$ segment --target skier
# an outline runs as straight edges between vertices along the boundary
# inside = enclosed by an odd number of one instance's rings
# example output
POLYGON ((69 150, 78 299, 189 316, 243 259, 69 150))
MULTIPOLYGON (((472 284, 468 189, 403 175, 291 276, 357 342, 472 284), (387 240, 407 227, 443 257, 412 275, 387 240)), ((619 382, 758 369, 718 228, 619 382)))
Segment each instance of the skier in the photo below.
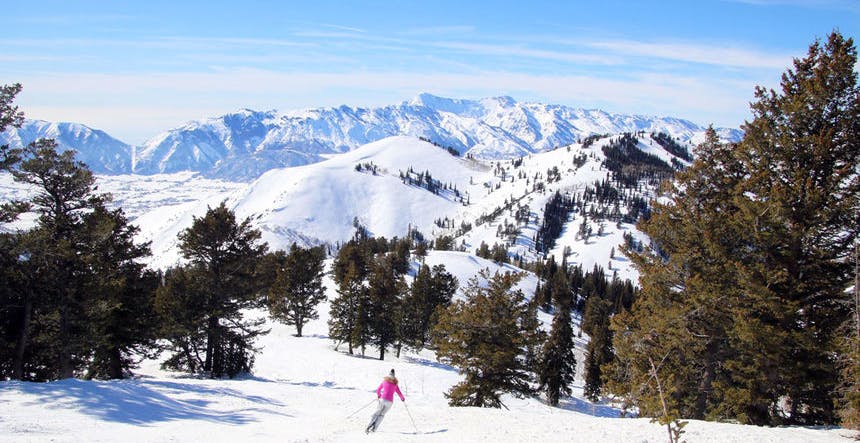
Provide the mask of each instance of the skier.
POLYGON ((386 375, 376 391, 379 402, 378 407, 366 429, 366 433, 375 432, 387 412, 393 404, 393 397, 395 393, 400 397, 401 401, 405 402, 405 398, 399 389, 397 379, 393 368, 387 377, 386 375))

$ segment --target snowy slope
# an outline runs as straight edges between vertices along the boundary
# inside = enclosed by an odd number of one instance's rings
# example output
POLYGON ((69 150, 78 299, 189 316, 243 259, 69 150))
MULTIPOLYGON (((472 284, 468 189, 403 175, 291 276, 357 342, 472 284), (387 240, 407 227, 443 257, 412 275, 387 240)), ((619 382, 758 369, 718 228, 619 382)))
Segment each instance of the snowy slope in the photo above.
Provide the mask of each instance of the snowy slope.
MULTIPOLYGON (((563 399, 559 408, 550 408, 539 399, 502 398, 508 409, 450 408, 443 394, 462 379, 456 369, 436 362, 433 352, 405 352, 397 359, 391 352, 380 362, 374 349, 368 349, 367 356, 347 355, 343 347, 337 352, 327 334, 328 307, 325 302, 320 308, 320 318, 305 326, 303 338, 294 337, 294 328, 270 322, 271 332, 262 338, 253 376, 235 380, 207 380, 159 370, 157 361, 145 361, 136 379, 117 381, 89 381, 73 380, 45 383, 0 382, 0 441, 29 442, 235 442, 239 441, 270 442, 533 442, 537 441, 626 442, 666 442, 666 429, 644 418, 619 418, 619 411, 606 404, 593 404, 581 398, 581 378, 576 380, 576 396, 563 399), (396 400, 376 434, 367 436, 363 431, 376 404, 375 388, 392 367, 396 372, 407 403, 396 400)), ((841 429, 811 428, 774 428, 691 421, 682 437, 691 442, 847 442, 850 432, 841 429)), ((468 257, 433 252, 426 260, 449 263, 461 274, 473 274, 492 264, 478 259, 470 265, 468 257)), ((326 280, 329 298, 335 296, 333 281, 326 280)))
MULTIPOLYGON (((443 235, 454 236, 456 247, 473 253, 482 245, 505 244, 511 255, 532 261, 540 257, 534 248, 534 237, 543 219, 543 208, 555 192, 576 194, 610 175, 602 166, 604 138, 585 149, 579 144, 518 159, 519 167, 512 161, 481 161, 452 156, 445 150, 415 138, 400 136, 383 139, 315 164, 272 170, 246 186, 222 186, 223 192, 201 193, 198 198, 159 205, 133 221, 141 227, 140 241, 151 241, 154 254, 150 265, 161 268, 177 263, 176 236, 209 208, 223 201, 241 218, 250 217, 272 249, 286 249, 293 243, 308 245, 326 244, 334 246, 352 238, 356 220, 374 236, 404 237, 410 229, 417 229, 431 240, 443 235), (435 194, 424 188, 403 182, 400 175, 411 170, 415 174, 429 173, 434 179, 460 192, 459 199, 450 190, 435 194), (515 222, 514 217, 518 210, 528 210, 529 222, 517 224, 518 233, 514 238, 498 233, 504 226, 515 222), (559 169, 560 179, 551 183, 545 179, 550 168, 559 169), (357 165, 374 165, 376 172, 355 170, 357 165), (573 163, 576 156, 586 156, 587 162, 579 167, 573 163), (535 182, 545 183, 543 189, 535 189, 535 182)), ((580 239, 576 233, 582 218, 579 214, 572 214, 552 253, 560 263, 567 248, 569 263, 581 265, 587 270, 598 265, 625 278, 637 279, 637 273, 620 253, 612 254, 623 243, 622 234, 629 231, 638 239, 645 240, 631 225, 588 220, 595 235, 580 239)), ((668 159, 671 155, 643 136, 640 148, 668 159)), ((646 187, 641 194, 648 200, 653 195, 646 187)))

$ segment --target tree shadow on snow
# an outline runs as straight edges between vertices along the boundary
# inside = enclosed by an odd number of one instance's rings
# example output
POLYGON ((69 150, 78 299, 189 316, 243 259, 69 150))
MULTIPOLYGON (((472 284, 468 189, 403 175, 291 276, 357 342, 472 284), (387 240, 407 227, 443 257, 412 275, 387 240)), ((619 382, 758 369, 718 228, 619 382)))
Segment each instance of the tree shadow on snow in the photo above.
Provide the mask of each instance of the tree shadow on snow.
POLYGON ((337 383, 330 381, 326 381, 322 383, 308 382, 300 382, 285 380, 280 380, 277 382, 298 386, 317 388, 324 388, 336 390, 358 390, 354 387, 339 386, 337 383))
POLYGON ((458 369, 449 365, 419 357, 405 356, 404 359, 405 361, 410 363, 444 370, 454 372, 458 372, 458 369))
POLYGON ((622 412, 620 409, 606 405, 596 404, 580 398, 574 397, 564 397, 559 404, 559 408, 584 414, 596 417, 614 418, 618 418, 622 416, 622 412))
POLYGON ((244 424, 259 420, 253 415, 260 413, 288 416, 277 409, 284 404, 270 398, 248 395, 232 389, 166 381, 144 380, 130 380, 106 382, 74 380, 65 380, 60 382, 44 383, 25 383, 17 385, 22 392, 40 397, 33 402, 50 407, 76 409, 82 413, 107 421, 139 425, 178 420, 200 420, 230 424, 244 424), (231 410, 211 409, 215 398, 231 397, 253 404, 231 410))

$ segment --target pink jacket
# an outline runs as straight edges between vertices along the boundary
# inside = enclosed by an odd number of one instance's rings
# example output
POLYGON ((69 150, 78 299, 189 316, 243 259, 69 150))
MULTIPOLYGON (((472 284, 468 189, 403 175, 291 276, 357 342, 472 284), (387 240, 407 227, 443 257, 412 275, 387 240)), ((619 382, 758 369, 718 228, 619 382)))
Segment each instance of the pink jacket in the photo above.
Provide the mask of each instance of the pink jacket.
POLYGON ((385 377, 384 379, 377 389, 377 397, 389 401, 393 401, 394 393, 397 393, 401 400, 402 401, 406 401, 403 395, 399 389, 396 378, 385 377))

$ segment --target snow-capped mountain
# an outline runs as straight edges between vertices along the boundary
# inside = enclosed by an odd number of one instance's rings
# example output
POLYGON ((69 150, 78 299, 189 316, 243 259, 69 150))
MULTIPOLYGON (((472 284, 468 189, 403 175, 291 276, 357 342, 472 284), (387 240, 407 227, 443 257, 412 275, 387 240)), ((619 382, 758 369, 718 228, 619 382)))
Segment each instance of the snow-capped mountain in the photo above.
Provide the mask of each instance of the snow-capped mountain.
MULTIPOLYGON (((590 203, 571 214, 555 247, 548 251, 536 251, 535 239, 544 217, 545 206, 557 190, 584 201, 584 193, 597 182, 609 180, 611 173, 604 165, 605 155, 603 149, 613 138, 607 137, 585 146, 578 144, 513 160, 491 161, 454 156, 447 150, 413 137, 395 135, 314 164, 272 170, 245 186, 206 194, 197 201, 188 201, 175 205, 162 205, 137 217, 133 222, 141 227, 141 240, 152 241, 153 266, 164 268, 179 261, 176 245, 177 234, 191 225, 192 220, 223 201, 241 217, 250 217, 272 249, 286 249, 294 242, 305 245, 336 244, 352 238, 357 222, 375 236, 402 237, 412 230, 419 230, 429 241, 444 236, 452 237, 457 248, 473 253, 482 245, 503 244, 510 256, 533 260, 544 252, 555 255, 559 261, 566 255, 569 263, 578 263, 589 269, 595 265, 618 271, 621 278, 637 278, 628 261, 613 256, 612 250, 624 242, 625 235, 643 239, 631 223, 611 222, 593 216, 613 203, 590 203), (594 235, 580 236, 577 229, 584 222, 594 235)), ((666 162, 681 161, 646 135, 638 139, 637 148, 666 162)), ((645 186, 636 194, 647 200, 652 196, 652 188, 645 186)))
POLYGON ((78 152, 77 159, 84 162, 97 174, 124 174, 132 172, 133 168, 130 160, 133 152, 133 147, 112 137, 101 130, 93 129, 79 123, 55 123, 39 120, 26 120, 20 128, 8 128, 6 132, 0 133, 0 144, 8 144, 13 147, 20 148, 40 138, 51 138, 57 142, 61 150, 74 150, 78 152))
MULTIPOLYGON (((106 163, 101 151, 112 149, 66 138, 63 146, 78 150, 95 171, 112 173, 133 172, 140 174, 170 173, 181 171, 197 171, 207 176, 233 180, 251 180, 274 168, 311 164, 322 160, 329 155, 342 153, 390 136, 405 135, 423 138, 481 159, 510 159, 571 144, 591 135, 643 131, 664 132, 682 141, 695 141, 705 128, 683 119, 614 114, 598 110, 587 110, 558 105, 518 102, 508 96, 475 100, 450 99, 421 93, 411 101, 378 108, 355 108, 347 106, 286 112, 241 110, 227 115, 191 122, 160 134, 144 144, 129 150, 127 145, 106 163)), ((739 130, 725 129, 720 132, 725 139, 736 140, 740 138, 739 130)), ((48 134, 29 133, 33 137, 18 137, 25 142, 48 134)))

